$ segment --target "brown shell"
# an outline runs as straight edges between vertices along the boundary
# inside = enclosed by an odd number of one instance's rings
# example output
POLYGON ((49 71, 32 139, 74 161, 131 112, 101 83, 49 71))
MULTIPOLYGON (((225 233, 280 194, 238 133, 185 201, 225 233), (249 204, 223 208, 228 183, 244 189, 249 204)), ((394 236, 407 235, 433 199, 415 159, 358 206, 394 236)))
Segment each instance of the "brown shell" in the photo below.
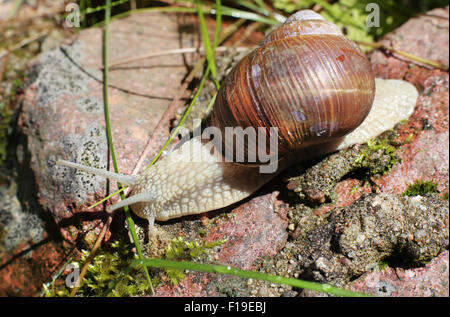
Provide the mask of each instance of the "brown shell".
MULTIPOLYGON (((369 112, 374 98, 375 90, 375 82, 369 61, 356 45, 344 37, 336 26, 325 20, 315 20, 297 21, 294 17, 271 33, 261 45, 241 60, 231 71, 222 84, 210 120, 212 125, 220 128, 225 136, 225 127, 266 127, 266 144, 268 144, 270 127, 278 127, 278 149, 280 157, 289 151, 297 150, 312 144, 322 143, 342 136, 350 132, 360 125, 369 112)), ((244 147, 248 147, 247 140, 244 147)), ((224 144, 225 147, 233 145, 224 144)))

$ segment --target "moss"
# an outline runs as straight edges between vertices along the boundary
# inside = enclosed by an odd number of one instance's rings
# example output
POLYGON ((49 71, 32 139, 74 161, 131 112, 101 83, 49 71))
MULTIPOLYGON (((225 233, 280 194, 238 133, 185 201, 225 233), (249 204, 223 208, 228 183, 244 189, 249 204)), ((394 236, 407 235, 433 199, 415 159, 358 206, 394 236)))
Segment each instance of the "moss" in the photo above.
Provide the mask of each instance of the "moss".
MULTIPOLYGON (((8 135, 8 129, 12 115, 11 106, 15 101, 18 93, 20 91, 24 88, 24 74, 23 70, 17 70, 16 73, 17 78, 13 79, 11 87, 4 95, 6 96, 0 96, 0 157, 0 167, 2 166, 6 158, 6 150, 8 135), (1 97, 3 97, 2 101, 1 97)), ((8 81, 8 78, 0 78, 0 81, 8 81)))
POLYGON ((389 263, 385 261, 381 261, 379 262, 378 263, 378 267, 379 271, 383 271, 385 269, 389 267, 389 263))
POLYGON ((443 197, 442 195, 443 200, 447 200, 448 202, 449 198, 449 192, 447 191, 448 192, 444 193, 443 197))
POLYGON ((357 192, 358 189, 362 187, 360 186, 362 185, 358 184, 354 186, 350 189, 350 194, 352 195, 357 192))
MULTIPOLYGON (((202 254, 206 254, 209 250, 226 242, 226 240, 222 240, 210 242, 187 241, 182 237, 174 237, 171 241, 166 250, 165 255, 166 258, 172 260, 191 260, 197 258, 202 254)), ((173 284, 177 284, 179 280, 184 279, 184 274, 182 270, 177 269, 167 268, 165 270, 169 279, 173 284)))
MULTIPOLYGON (((129 251, 131 248, 130 244, 124 240, 119 240, 111 243, 109 249, 99 249, 88 268, 79 288, 77 292, 77 296, 121 296, 119 297, 142 295, 148 292, 150 286, 142 269, 138 268, 129 269, 131 261, 135 259, 135 255, 129 251)), ((65 285, 59 283, 59 287, 55 287, 55 282, 53 282, 50 289, 44 285, 44 296, 68 296, 70 291, 65 285)), ((78 264, 79 269, 83 266, 91 252, 87 250, 82 250, 82 254, 81 259, 78 264)))
POLYGON ((414 135, 415 134, 410 133, 405 139, 404 144, 405 142, 405 144, 410 142, 414 135))
POLYGON ((0 105, 0 168, 3 164, 3 163, 6 158, 6 152, 7 132, 7 128, 9 124, 10 116, 10 112, 7 107, 5 103, 1 102, 0 105))
POLYGON ((408 196, 410 197, 420 195, 422 196, 429 193, 438 193, 437 187, 436 183, 430 181, 416 180, 414 183, 409 185, 407 189, 401 194, 404 196, 408 196))
POLYGON ((394 165, 398 163, 401 159, 395 154, 396 148, 390 144, 385 140, 377 140, 371 139, 367 141, 367 148, 363 149, 358 155, 355 159, 355 164, 359 167, 365 168, 369 169, 372 175, 381 174, 385 174, 391 170, 394 165))

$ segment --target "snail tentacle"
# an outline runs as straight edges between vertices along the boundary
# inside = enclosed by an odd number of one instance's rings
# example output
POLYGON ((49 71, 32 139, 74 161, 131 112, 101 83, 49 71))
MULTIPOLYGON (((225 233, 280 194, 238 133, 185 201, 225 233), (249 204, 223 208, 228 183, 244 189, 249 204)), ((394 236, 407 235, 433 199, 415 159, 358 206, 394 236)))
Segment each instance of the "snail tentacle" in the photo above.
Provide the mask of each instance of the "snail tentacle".
POLYGON ((136 194, 129 197, 115 204, 111 205, 107 207, 107 212, 109 212, 110 213, 127 205, 132 205, 138 203, 149 203, 155 200, 155 198, 151 193, 147 192, 142 192, 137 194, 136 194))
POLYGON ((127 186, 134 184, 136 182, 137 176, 135 175, 130 175, 120 174, 101 169, 96 168, 60 159, 56 161, 56 165, 60 165, 69 167, 77 169, 85 172, 90 173, 119 182, 127 186))

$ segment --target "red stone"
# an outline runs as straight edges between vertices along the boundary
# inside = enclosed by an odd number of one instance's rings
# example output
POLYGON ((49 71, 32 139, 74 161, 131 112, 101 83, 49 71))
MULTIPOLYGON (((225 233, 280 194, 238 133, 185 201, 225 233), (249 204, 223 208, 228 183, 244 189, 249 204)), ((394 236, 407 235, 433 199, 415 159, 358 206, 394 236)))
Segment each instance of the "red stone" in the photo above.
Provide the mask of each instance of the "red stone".
POLYGON ((369 273, 350 284, 348 288, 351 290, 377 296, 396 297, 437 297, 435 296, 445 297, 449 297, 449 255, 448 251, 444 251, 429 263, 423 267, 410 269, 395 268, 387 267, 380 271, 376 271, 369 273))

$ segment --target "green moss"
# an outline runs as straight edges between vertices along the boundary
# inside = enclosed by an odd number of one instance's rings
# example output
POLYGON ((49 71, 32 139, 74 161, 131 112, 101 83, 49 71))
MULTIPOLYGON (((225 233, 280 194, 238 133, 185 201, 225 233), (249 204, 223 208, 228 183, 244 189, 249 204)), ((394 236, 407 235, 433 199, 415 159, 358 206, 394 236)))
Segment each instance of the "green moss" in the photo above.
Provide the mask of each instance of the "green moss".
POLYGON ((9 125, 10 117, 10 112, 6 106, 5 102, 0 102, 0 166, 2 166, 4 161, 6 158, 6 149, 7 133, 7 129, 9 125))
POLYGON ((442 197, 442 199, 447 200, 448 202, 449 198, 449 192, 448 191, 445 193, 444 194, 442 197))
MULTIPOLYGON (((129 251, 133 248, 129 243, 123 240, 114 242, 107 248, 98 250, 96 255, 89 265, 80 287, 75 295, 80 296, 138 296, 148 293, 150 286, 142 269, 138 267, 130 269, 131 262, 137 258, 135 254, 129 251)), ((164 254, 165 258, 173 260, 190 260, 198 258, 209 250, 224 243, 226 240, 209 242, 187 241, 181 237, 177 237, 172 239, 164 254)), ((52 282, 49 286, 45 284, 42 292, 43 296, 50 297, 54 297, 69 296, 71 288, 67 288, 64 282, 65 276, 52 282)), ((167 268, 166 273, 170 281, 175 285, 180 280, 184 278, 184 272, 181 270, 167 268)), ((81 260, 77 263, 79 268, 83 267, 90 253, 88 250, 82 250, 81 260)), ((151 282, 156 285, 160 281, 154 280, 151 282)))
MULTIPOLYGON (((226 240, 215 241, 211 242, 187 241, 182 237, 174 237, 171 241, 166 250, 165 255, 166 258, 172 260, 191 260, 197 258, 202 254, 206 254, 209 250, 226 242, 226 240)), ((183 279, 184 275, 183 271, 178 269, 166 268, 166 272, 169 279, 173 284, 177 284, 179 280, 183 279)))
MULTIPOLYGON (((12 111, 10 109, 10 105, 15 101, 17 96, 17 92, 23 89, 24 85, 23 78, 22 80, 23 74, 21 70, 18 75, 19 77, 13 80, 11 88, 6 94, 7 94, 4 99, 0 101, 0 167, 2 166, 6 157, 6 150, 8 134, 8 129, 12 115, 12 111)), ((0 80, 4 80, 1 77, 0 80)))
POLYGON ((404 143, 409 143, 413 137, 414 136, 411 132, 405 139, 404 143))
POLYGON ((389 263, 384 261, 380 261, 379 263, 378 261, 378 268, 381 272, 382 271, 385 269, 389 267, 389 263))
POLYGON ((381 174, 385 174, 391 170, 393 166, 399 162, 400 158, 395 154, 396 148, 390 144, 385 140, 379 140, 371 139, 367 141, 367 147, 361 150, 355 160, 355 164, 359 167, 365 168, 369 169, 372 175, 381 174))
POLYGON ((358 189, 361 188, 360 184, 358 184, 354 186, 350 189, 350 194, 352 195, 357 192, 358 189))
POLYGON ((429 181, 417 180, 414 183, 409 185, 407 190, 406 190, 401 194, 404 196, 408 196, 410 197, 420 195, 424 195, 428 193, 438 193, 437 187, 436 183, 429 181))
MULTIPOLYGON (((110 295, 117 296, 131 296, 143 293, 149 287, 141 271, 135 271, 128 274, 122 274, 127 270, 129 263, 134 257, 129 251, 132 248, 126 243, 122 243, 118 241, 111 244, 112 252, 106 252, 102 251, 97 254, 90 265, 78 293, 89 296, 104 294, 108 289, 112 288, 110 295), (118 282, 116 279, 122 277, 118 282)), ((83 252, 82 262, 85 262, 90 252, 83 252)))
MULTIPOLYGON (((75 295, 80 296, 135 296, 147 293, 150 287, 142 269, 138 268, 129 269, 131 261, 137 257, 131 252, 131 245, 123 240, 112 242, 109 249, 99 249, 95 257, 89 265, 80 287, 75 295)), ((70 290, 65 285, 60 283, 59 287, 55 287, 55 282, 53 282, 50 288, 44 286, 44 296, 69 296, 70 290)), ((90 253, 88 250, 82 250, 82 257, 77 267, 82 268, 90 253)))

